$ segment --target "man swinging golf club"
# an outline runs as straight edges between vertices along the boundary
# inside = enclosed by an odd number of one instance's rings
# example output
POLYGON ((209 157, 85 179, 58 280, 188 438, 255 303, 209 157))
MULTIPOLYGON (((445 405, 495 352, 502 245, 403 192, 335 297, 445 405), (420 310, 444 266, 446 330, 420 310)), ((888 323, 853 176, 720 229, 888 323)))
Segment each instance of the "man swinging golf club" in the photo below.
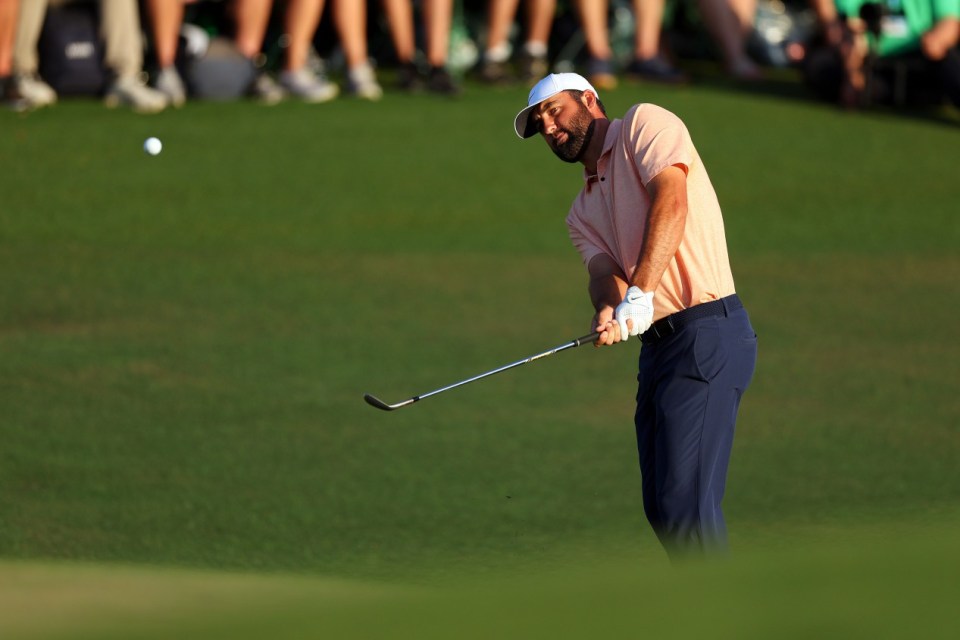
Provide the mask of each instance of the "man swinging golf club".
POLYGON ((714 189, 684 123, 674 114, 653 104, 636 104, 620 119, 609 120, 594 88, 578 74, 564 73, 547 76, 530 90, 527 105, 515 118, 514 127, 521 139, 540 134, 558 158, 584 166, 584 184, 566 219, 570 235, 588 270, 590 298, 596 311, 591 329, 600 333, 596 346, 611 345, 639 335, 641 342, 635 421, 645 515, 671 558, 726 548, 726 527, 721 507, 740 399, 752 378, 757 354, 757 338, 735 289, 727 253, 722 215, 714 189))

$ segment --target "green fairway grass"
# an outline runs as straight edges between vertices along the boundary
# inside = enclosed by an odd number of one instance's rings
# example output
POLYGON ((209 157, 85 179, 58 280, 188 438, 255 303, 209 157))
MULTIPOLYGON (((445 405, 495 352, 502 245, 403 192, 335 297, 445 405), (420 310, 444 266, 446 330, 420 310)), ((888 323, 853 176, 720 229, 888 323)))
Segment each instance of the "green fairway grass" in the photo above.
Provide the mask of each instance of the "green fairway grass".
POLYGON ((297 624, 320 630, 313 611, 333 612, 345 598, 359 604, 329 617, 343 637, 392 637, 363 623, 373 612, 403 628, 434 618, 422 637, 449 637, 460 619, 479 637, 557 637, 557 628, 583 638, 598 608, 627 636, 636 616, 667 636, 671 618, 633 610, 639 600, 676 608, 686 587, 701 598, 708 619, 728 604, 722 637, 809 637, 857 626, 896 638, 935 615, 942 594, 955 594, 960 528, 960 252, 960 127, 887 113, 848 114, 811 102, 705 83, 680 89, 627 85, 601 96, 613 116, 639 100, 659 103, 685 119, 721 200, 736 283, 761 340, 757 374, 742 406, 725 501, 732 555, 720 568, 671 568, 643 519, 632 420, 638 341, 604 351, 584 346, 385 414, 363 403, 364 392, 394 403, 555 346, 590 331, 585 272, 562 223, 583 171, 557 161, 540 140, 519 141, 510 127, 526 90, 471 87, 459 101, 389 94, 379 105, 343 99, 323 106, 196 103, 150 118, 78 100, 26 115, 0 112, 0 591, 25 603, 0 614, 0 622, 24 637, 161 636, 194 625, 225 637, 249 621, 252 637, 296 637, 297 624), (97 590, 106 583, 103 606, 71 607, 62 594, 97 590), (502 607, 520 626, 483 626, 502 607), (151 158, 141 148, 149 135, 163 140, 163 153, 151 158), (895 607, 899 587, 911 591, 910 607, 895 607), (798 602, 815 596, 823 601, 824 615, 798 602), (863 594, 850 609, 830 595, 863 594), (62 618, 26 615, 29 609, 63 611, 62 618), (151 614, 128 627, 143 600, 151 614), (212 592, 213 616, 200 602, 212 592))
POLYGON ((954 528, 895 527, 890 533, 907 536, 916 544, 906 547, 895 538, 875 538, 870 530, 859 528, 838 539, 809 536, 788 553, 747 551, 734 560, 671 567, 658 563, 640 564, 638 556, 610 554, 587 565, 576 551, 560 569, 432 586, 404 587, 321 577, 70 564, 0 563, 0 595, 10 612, 0 620, 3 637, 72 639, 201 637, 206 638, 469 638, 698 637, 704 635, 721 638, 897 638, 902 637, 955 638, 960 628, 953 611, 958 593, 954 571, 960 556, 954 528))

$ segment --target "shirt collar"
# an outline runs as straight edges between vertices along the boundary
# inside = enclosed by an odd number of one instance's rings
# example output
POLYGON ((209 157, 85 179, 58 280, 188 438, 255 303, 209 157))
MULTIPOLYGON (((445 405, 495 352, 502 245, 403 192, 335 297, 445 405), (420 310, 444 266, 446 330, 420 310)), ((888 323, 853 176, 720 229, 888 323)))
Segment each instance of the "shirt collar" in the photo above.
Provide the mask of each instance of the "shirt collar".
POLYGON ((611 120, 607 129, 602 150, 597 163, 597 175, 589 175, 584 167, 583 176, 586 183, 597 180, 599 175, 607 163, 607 159, 612 151, 614 145, 620 134, 623 122, 621 119, 611 120))

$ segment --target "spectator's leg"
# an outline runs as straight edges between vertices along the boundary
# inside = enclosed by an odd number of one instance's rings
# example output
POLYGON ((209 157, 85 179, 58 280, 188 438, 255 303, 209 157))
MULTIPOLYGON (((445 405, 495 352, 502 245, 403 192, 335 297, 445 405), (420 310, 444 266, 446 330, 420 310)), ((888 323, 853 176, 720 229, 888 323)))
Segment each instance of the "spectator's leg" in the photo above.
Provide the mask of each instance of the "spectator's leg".
POLYGON ((634 0, 633 5, 636 24, 634 43, 634 57, 639 60, 648 60, 660 54, 660 38, 665 4, 664 0, 634 0))
POLYGON ((511 52, 511 46, 509 40, 510 30, 514 22, 519 0, 489 0, 487 8, 487 25, 486 44, 479 69, 479 77, 482 81, 493 84, 508 82, 512 79, 508 64, 511 52))
POLYGON ((633 6, 636 23, 633 60, 627 70, 628 74, 635 78, 668 83, 680 83, 686 80, 685 76, 661 55, 661 37, 665 0, 634 0, 633 6))
POLYGON ((453 15, 453 0, 424 0, 422 11, 425 29, 427 34, 427 48, 426 55, 430 70, 427 82, 427 88, 434 93, 453 96, 459 94, 461 89, 454 81, 446 68, 447 59, 453 15))
POLYGON ((242 55, 252 60, 260 55, 272 8, 272 0, 235 0, 232 5, 233 15, 235 26, 235 45, 242 55))
POLYGON ((752 31, 756 15, 756 0, 728 0, 730 4, 731 8, 737 19, 741 36, 746 39, 752 31))
POLYGON ((57 101, 57 95, 53 88, 41 79, 38 74, 39 63, 38 54, 38 46, 40 35, 47 10, 47 0, 29 0, 20 4, 16 21, 11 64, 13 74, 16 78, 17 93, 27 102, 27 106, 36 108, 53 104, 57 101))
POLYGON ((579 0, 576 5, 581 27, 583 31, 587 49, 590 57, 601 60, 609 60, 612 56, 612 51, 609 43, 608 30, 608 5, 606 0, 579 0))
POLYGON ((379 100, 382 96, 383 92, 377 80, 369 59, 366 31, 367 17, 367 9, 365 0, 334 0, 334 21, 347 64, 347 88, 352 95, 369 100, 379 100))
POLYGON ((762 75, 760 70, 746 53, 746 38, 752 28, 755 8, 755 0, 699 0, 699 5, 704 21, 719 49, 727 70, 733 77, 744 80, 759 80, 762 75))
POLYGON ((525 26, 526 38, 520 58, 520 78, 526 82, 537 81, 549 71, 548 56, 548 44, 556 9, 556 0, 527 0, 525 7, 525 26))
POLYGON ((847 109, 853 109, 870 102, 871 96, 867 95, 867 73, 866 64, 869 51, 866 37, 862 34, 849 32, 845 32, 840 49, 843 67, 843 80, 840 90, 840 104, 847 109))
MULTIPOLYGON (((255 67, 261 58, 264 39, 271 15, 273 4, 272 0, 233 0, 230 6, 232 18, 235 26, 234 33, 234 44, 240 54, 250 60, 255 67)), ((263 104, 271 105, 279 103, 284 97, 284 91, 268 74, 261 71, 255 74, 248 91, 249 95, 263 104)))
POLYGON ((525 17, 526 25, 526 45, 536 44, 542 45, 545 54, 556 11, 556 0, 527 0, 525 17))
POLYGON ((488 4, 487 19, 487 31, 485 57, 503 63, 509 55, 509 35, 516 16, 519 0, 490 0, 488 4))
POLYGON ((384 10, 386 14, 391 38, 393 43, 397 60, 402 65, 408 65, 413 64, 416 50, 412 0, 383 0, 384 10))
POLYGON ((284 61, 284 69, 280 76, 280 83, 288 93, 306 102, 319 103, 331 100, 339 94, 339 88, 327 79, 322 69, 313 69, 308 63, 312 40, 319 25, 324 6, 324 0, 288 0, 284 12, 284 31, 289 40, 284 61))
POLYGON ((15 40, 19 0, 0 0, 0 78, 9 78, 12 74, 12 67, 13 49, 15 40))
POLYGON ((382 0, 385 13, 398 64, 396 84, 399 89, 410 92, 417 92, 423 88, 424 83, 415 60, 416 48, 414 17, 412 0, 382 0))
POLYGON ((179 34, 184 18, 184 7, 183 0, 145 0, 145 7, 149 17, 150 29, 156 61, 158 68, 154 83, 155 88, 166 96, 169 102, 176 107, 182 106, 186 101, 186 87, 175 65, 179 41, 179 34))
POLYGON ((21 94, 12 73, 12 60, 16 29, 19 0, 0 0, 0 103, 14 110, 21 111, 29 108, 30 104, 21 94))
POLYGON ((940 64, 941 81, 945 96, 949 99, 954 106, 960 109, 960 49, 954 47, 947 52, 940 64))
POLYGON ((14 73, 23 76, 35 76, 38 71, 39 62, 38 57, 38 45, 48 5, 47 0, 29 0, 22 4, 17 18, 15 40, 12 63, 14 73))
POLYGON ((139 8, 136 0, 100 0, 100 25, 101 37, 104 42, 104 62, 115 77, 106 90, 104 101, 108 107, 128 106, 140 113, 154 113, 163 110, 168 104, 168 98, 162 93, 146 86, 141 79, 143 68, 143 45, 141 37, 139 8))
POLYGON ((182 0, 146 0, 145 5, 149 17, 153 44, 158 66, 162 69, 172 67, 175 63, 179 39, 179 33, 184 17, 184 6, 182 0))
POLYGON ((334 23, 348 68, 355 68, 369 63, 366 31, 366 23, 367 19, 366 2, 362 0, 333 0, 333 13, 334 23))
POLYGON ((138 77, 143 68, 143 44, 141 38, 139 11, 136 0, 100 0, 101 37, 104 42, 104 63, 118 78, 138 77))
POLYGON ((284 30, 289 39, 289 44, 286 50, 283 66, 285 71, 298 71, 306 66, 312 40, 319 25, 324 6, 324 0, 287 0, 286 7, 284 11, 284 30))
POLYGON ((425 28, 427 35, 426 51, 427 61, 430 66, 436 68, 446 66, 453 12, 453 0, 425 0, 423 4, 423 16, 425 28))
POLYGON ((609 42, 608 5, 606 0, 578 0, 577 9, 587 48, 590 59, 588 63, 587 77, 591 84, 599 90, 616 88, 617 80, 612 68, 612 50, 609 42))

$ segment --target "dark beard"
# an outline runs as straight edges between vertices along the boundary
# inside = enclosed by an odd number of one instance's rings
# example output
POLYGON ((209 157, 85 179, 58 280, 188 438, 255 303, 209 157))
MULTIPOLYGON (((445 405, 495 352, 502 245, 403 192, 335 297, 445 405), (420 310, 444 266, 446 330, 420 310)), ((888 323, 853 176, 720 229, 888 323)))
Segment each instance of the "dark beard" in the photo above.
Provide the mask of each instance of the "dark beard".
POLYGON ((562 144, 550 146, 557 157, 566 162, 571 163, 579 162, 588 147, 595 129, 595 121, 585 106, 580 103, 577 115, 571 123, 569 128, 560 128, 561 131, 567 134, 567 140, 562 144))

